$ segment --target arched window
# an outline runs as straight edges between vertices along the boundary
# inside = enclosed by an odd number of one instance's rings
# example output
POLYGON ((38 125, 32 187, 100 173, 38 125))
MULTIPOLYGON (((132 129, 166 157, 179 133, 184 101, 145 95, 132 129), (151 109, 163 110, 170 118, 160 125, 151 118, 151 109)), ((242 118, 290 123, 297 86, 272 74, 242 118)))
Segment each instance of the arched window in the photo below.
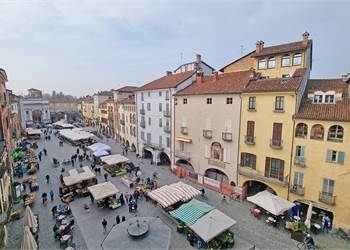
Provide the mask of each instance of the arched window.
POLYGON ((212 168, 205 170, 205 176, 211 179, 217 180, 218 181, 223 182, 228 184, 229 183, 229 179, 227 175, 223 172, 220 170, 212 168))
POLYGON ((329 128, 327 140, 332 141, 343 141, 343 137, 344 133, 343 127, 338 125, 334 125, 329 128))
POLYGON ((323 140, 324 136, 324 129, 322 125, 318 124, 317 124, 313 126, 311 130, 311 134, 310 138, 313 139, 319 140, 323 140))
POLYGON ((308 137, 307 136, 308 130, 308 126, 304 123, 301 123, 297 124, 295 133, 295 137, 304 138, 308 137))
POLYGON ((213 144, 212 142, 211 151, 211 158, 219 160, 222 160, 223 156, 222 158, 223 153, 222 153, 223 151, 220 143, 216 142, 214 142, 213 144))

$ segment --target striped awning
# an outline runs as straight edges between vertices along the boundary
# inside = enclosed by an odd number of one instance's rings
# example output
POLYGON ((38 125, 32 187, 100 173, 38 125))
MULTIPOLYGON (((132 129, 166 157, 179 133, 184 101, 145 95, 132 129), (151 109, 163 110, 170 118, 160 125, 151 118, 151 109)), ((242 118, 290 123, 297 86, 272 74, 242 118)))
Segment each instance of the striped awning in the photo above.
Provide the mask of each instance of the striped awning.
POLYGON ((177 209, 173 211, 170 211, 170 215, 180 220, 186 224, 186 225, 190 225, 195 224, 197 220, 210 211, 214 209, 215 208, 206 203, 198 201, 199 200, 193 199, 189 202, 184 204, 177 209))
POLYGON ((191 199, 196 195, 200 195, 200 191, 196 189, 189 185, 182 182, 178 182, 170 185, 165 185, 155 190, 148 193, 148 196, 153 200, 157 202, 163 207, 168 207, 180 201, 187 201, 191 199))

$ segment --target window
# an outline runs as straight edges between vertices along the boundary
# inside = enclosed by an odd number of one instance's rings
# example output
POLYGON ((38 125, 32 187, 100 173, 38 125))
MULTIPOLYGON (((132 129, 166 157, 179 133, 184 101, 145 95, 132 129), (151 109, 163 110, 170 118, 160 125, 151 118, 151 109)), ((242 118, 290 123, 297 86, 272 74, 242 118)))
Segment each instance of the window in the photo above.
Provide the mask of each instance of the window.
POLYGON ((207 98, 207 104, 212 104, 212 98, 207 98))
POLYGON ((160 90, 159 92, 159 96, 161 97, 162 96, 162 92, 160 90))
POLYGON ((162 136, 159 136, 159 144, 161 147, 162 143, 162 136))
POLYGON ((323 185, 322 192, 325 194, 332 196, 334 192, 335 181, 331 179, 325 179, 327 178, 323 179, 323 185))
POLYGON ((268 68, 270 69, 275 68, 275 57, 269 57, 268 62, 268 68))
POLYGON ((159 112, 162 112, 162 103, 159 103, 159 112))
POLYGON ((304 123, 299 123, 296 127, 295 133, 295 137, 303 138, 307 138, 308 128, 308 126, 304 123))
POLYGON ((147 133, 147 142, 150 143, 151 143, 151 136, 152 138, 151 133, 147 133))
POLYGON ((272 137, 271 146, 276 147, 282 147, 282 139, 281 141, 282 133, 282 123, 273 123, 273 132, 272 137))
POLYGON ((151 111, 151 103, 147 103, 147 110, 150 111, 151 111))
POLYGON ((282 56, 282 67, 286 67, 290 66, 290 55, 288 54, 286 54, 282 56))
POLYGON ((315 125, 314 124, 311 130, 311 133, 310 138, 313 139, 319 140, 323 140, 324 136, 324 129, 322 125, 318 124, 315 125))
POLYGON ((144 140, 145 139, 144 132, 145 131, 141 131, 141 139, 144 140))
POLYGON ((329 150, 327 150, 326 162, 340 164, 338 165, 343 165, 344 163, 345 153, 341 151, 329 150))
POLYGON ((254 143, 254 134, 255 122, 253 121, 247 121, 247 129, 246 142, 249 143, 254 143))
POLYGON ((275 101, 275 111, 283 111, 284 109, 284 96, 276 96, 275 101))
POLYGON ((151 117, 149 117, 148 120, 148 125, 151 126, 151 117))
POLYGON ((166 147, 170 147, 170 137, 167 137, 166 140, 166 147))
POLYGON ((169 100, 169 91, 166 91, 166 94, 165 99, 168 100, 169 100))
POLYGON ((211 149, 211 158, 219 160, 222 160, 222 154, 223 150, 220 143, 216 142, 214 142, 213 144, 212 142, 211 149))
POLYGON ((183 98, 183 104, 187 104, 187 98, 183 98))
POLYGON ((251 110, 255 110, 256 108, 256 97, 249 97, 248 109, 251 110))
POLYGON ((294 172, 294 179, 293 184, 296 186, 301 188, 302 186, 303 188, 304 173, 300 172, 294 172))
POLYGON ((148 93, 148 97, 150 97, 151 93, 149 91, 148 93))
POLYGON ((233 100, 232 98, 226 98, 226 104, 232 104, 233 100))
POLYGON ((344 131, 342 126, 336 125, 334 125, 329 128, 328 136, 327 140, 330 141, 338 141, 342 142, 343 140, 344 131))
POLYGON ((144 94, 145 93, 141 92, 141 101, 144 101, 144 94))
POLYGON ((185 150, 185 143, 183 141, 179 141, 179 150, 182 152, 186 151, 185 150))
POLYGON ((256 169, 256 155, 248 153, 241 153, 241 166, 245 167, 249 167, 253 169, 256 169))
POLYGON ((266 157, 265 168, 265 176, 268 177, 280 180, 281 181, 285 180, 284 179, 284 161, 279 159, 274 158, 266 157))
POLYGON ((260 58, 258 61, 258 69, 265 69, 266 67, 266 59, 264 58, 260 58))
POLYGON ((29 115, 29 111, 27 109, 26 111, 26 115, 29 115))
POLYGON ((334 95, 325 95, 325 103, 332 103, 330 104, 334 103, 335 97, 334 99, 334 95))
POLYGON ((162 119, 160 117, 159 122, 159 127, 162 127, 162 119))
POLYGON ((323 101, 323 95, 314 95, 313 103, 322 103, 323 101))
POLYGON ((304 156, 305 147, 303 146, 297 145, 296 148, 296 155, 297 157, 301 157, 304 156))
POLYGON ((293 60, 293 65, 301 65, 302 59, 302 54, 300 53, 296 53, 295 55, 294 53, 293 60))

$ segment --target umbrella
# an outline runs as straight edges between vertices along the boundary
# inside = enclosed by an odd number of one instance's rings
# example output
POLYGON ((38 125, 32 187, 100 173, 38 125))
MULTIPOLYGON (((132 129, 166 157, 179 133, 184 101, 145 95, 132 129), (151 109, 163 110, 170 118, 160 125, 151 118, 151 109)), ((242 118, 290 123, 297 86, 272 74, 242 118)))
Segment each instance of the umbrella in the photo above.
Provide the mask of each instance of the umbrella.
POLYGON ((23 239, 21 245, 21 250, 36 250, 38 247, 36 242, 28 226, 25 226, 24 229, 24 234, 23 239))
POLYGON ((34 215, 30 207, 28 206, 27 205, 24 214, 24 227, 27 226, 33 230, 33 232, 36 232, 38 224, 37 225, 37 220, 34 215))
POLYGON ((312 210, 313 206, 311 202, 310 202, 307 213, 306 217, 305 222, 306 227, 309 229, 311 228, 311 222, 312 210))

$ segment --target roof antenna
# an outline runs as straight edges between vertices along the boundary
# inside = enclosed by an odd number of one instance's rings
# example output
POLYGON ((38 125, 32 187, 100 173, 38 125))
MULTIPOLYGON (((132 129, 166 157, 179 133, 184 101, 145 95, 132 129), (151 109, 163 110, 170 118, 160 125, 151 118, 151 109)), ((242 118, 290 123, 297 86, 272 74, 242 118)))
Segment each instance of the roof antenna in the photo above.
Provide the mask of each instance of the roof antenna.
POLYGON ((244 46, 242 45, 240 45, 240 50, 242 56, 244 52, 244 46))

